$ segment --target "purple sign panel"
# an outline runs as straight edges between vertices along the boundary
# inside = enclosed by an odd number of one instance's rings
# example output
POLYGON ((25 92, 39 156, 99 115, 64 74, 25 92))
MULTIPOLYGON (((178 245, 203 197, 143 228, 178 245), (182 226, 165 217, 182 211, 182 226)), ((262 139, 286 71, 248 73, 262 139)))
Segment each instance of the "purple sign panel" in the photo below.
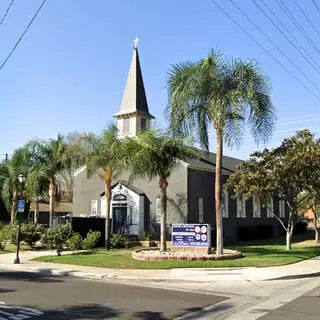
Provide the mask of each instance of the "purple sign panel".
POLYGON ((209 224, 172 224, 172 246, 176 246, 201 247, 211 247, 211 229, 209 224))

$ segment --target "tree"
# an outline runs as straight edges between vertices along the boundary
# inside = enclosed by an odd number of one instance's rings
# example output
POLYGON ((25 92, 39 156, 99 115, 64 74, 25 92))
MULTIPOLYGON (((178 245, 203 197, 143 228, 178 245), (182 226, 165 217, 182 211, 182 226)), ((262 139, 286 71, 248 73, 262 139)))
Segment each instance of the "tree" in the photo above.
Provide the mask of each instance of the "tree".
MULTIPOLYGON (((319 215, 320 201, 320 191, 317 186, 315 189, 311 184, 308 188, 308 191, 304 191, 299 197, 302 201, 301 202, 300 208, 298 210, 299 215, 303 217, 306 212, 306 211, 310 210, 313 214, 313 221, 312 221, 315 234, 315 243, 316 245, 319 241, 319 236, 320 224, 318 219, 319 215)), ((318 179, 320 178, 319 176, 318 179)), ((319 182, 318 185, 319 187, 319 182)))
POLYGON ((6 164, 2 171, 3 175, 2 183, 2 194, 4 198, 6 203, 10 205, 11 209, 11 224, 13 224, 16 217, 18 201, 19 197, 28 200, 25 191, 24 185, 18 181, 18 174, 22 174, 26 177, 28 173, 30 165, 30 154, 26 148, 22 147, 14 151, 14 152, 11 158, 6 164))
POLYGON ((209 151, 209 126, 213 126, 216 138, 216 163, 215 186, 215 204, 217 237, 216 246, 216 255, 223 254, 223 234, 222 217, 220 213, 221 191, 221 174, 223 150, 223 140, 230 146, 238 146, 243 136, 245 124, 251 126, 251 132, 257 143, 261 137, 266 140, 273 130, 273 121, 274 115, 270 95, 270 85, 256 64, 252 62, 244 62, 238 59, 229 64, 222 61, 220 54, 212 50, 206 58, 194 63, 186 62, 174 65, 169 72, 168 80, 169 96, 169 103, 166 111, 170 122, 170 126, 176 134, 185 135, 196 134, 200 145, 209 151))
POLYGON ((82 137, 78 142, 85 140, 87 143, 83 145, 87 172, 89 176, 101 169, 103 170, 103 177, 105 185, 106 209, 106 249, 110 251, 110 238, 111 234, 110 217, 111 193, 111 186, 112 180, 121 170, 121 162, 117 155, 118 150, 120 145, 120 141, 117 137, 117 127, 113 124, 109 124, 105 130, 98 136, 91 134, 82 137))
POLYGON ((186 144, 186 139, 176 138, 163 134, 159 131, 154 131, 146 130, 137 137, 132 138, 128 137, 124 139, 121 149, 120 156, 126 167, 130 168, 132 177, 148 177, 150 180, 155 177, 158 177, 161 194, 161 241, 160 251, 166 251, 166 227, 167 205, 167 195, 168 179, 175 168, 179 165, 179 161, 195 157, 196 155, 195 149, 186 144))
POLYGON ((57 140, 51 139, 47 141, 37 139, 31 141, 27 144, 28 150, 33 154, 35 167, 34 168, 39 179, 45 176, 49 184, 49 204, 50 208, 49 221, 49 226, 52 227, 52 221, 54 213, 54 204, 56 185, 56 178, 57 174, 61 172, 70 166, 70 159, 67 155, 67 145, 62 135, 58 134, 57 140))
POLYGON ((318 219, 319 215, 320 199, 320 191, 319 187, 320 183, 320 139, 315 139, 313 135, 308 131, 303 131, 304 135, 308 138, 306 143, 307 143, 308 150, 306 162, 306 166, 307 164, 309 169, 305 174, 305 186, 304 190, 300 196, 299 199, 301 203, 300 206, 300 213, 305 213, 305 211, 301 212, 302 210, 306 210, 311 209, 314 215, 313 220, 313 224, 315 235, 315 243, 319 243, 319 233, 320 225, 318 219))
POLYGON ((227 187, 234 190, 234 197, 239 197, 245 194, 247 200, 255 195, 261 202, 268 205, 270 198, 277 198, 284 201, 289 209, 289 216, 287 222, 276 214, 273 208, 268 208, 272 212, 274 217, 281 223, 286 232, 286 249, 291 250, 291 242, 294 225, 298 220, 298 210, 305 199, 300 196, 305 191, 308 179, 314 169, 313 162, 314 157, 313 152, 314 139, 309 130, 299 131, 294 137, 284 140, 280 146, 272 150, 265 149, 264 151, 253 153, 248 161, 242 163, 239 167, 240 171, 232 175, 228 180, 227 187))

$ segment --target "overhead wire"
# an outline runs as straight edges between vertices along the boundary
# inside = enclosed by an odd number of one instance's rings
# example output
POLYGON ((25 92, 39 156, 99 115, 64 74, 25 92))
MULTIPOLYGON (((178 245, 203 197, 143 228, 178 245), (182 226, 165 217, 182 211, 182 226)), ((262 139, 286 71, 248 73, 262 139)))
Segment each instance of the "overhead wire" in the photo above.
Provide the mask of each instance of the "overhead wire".
POLYGON ((277 4, 296 27, 304 37, 307 41, 320 56, 320 50, 316 43, 314 42, 310 36, 301 25, 297 19, 293 16, 291 12, 286 5, 282 0, 276 0, 277 4))
POLYGON ((320 90, 318 86, 307 76, 305 72, 301 70, 301 68, 297 66, 297 65, 281 48, 264 32, 248 15, 236 4, 234 0, 230 0, 230 1, 246 19, 252 23, 264 36, 285 58, 289 61, 292 65, 316 90, 320 92, 320 90))
POLYGON ((305 18, 309 23, 312 28, 316 34, 320 37, 320 34, 316 27, 314 25, 311 19, 306 15, 305 11, 304 11, 296 0, 292 0, 295 4, 299 10, 305 18))
POLYGON ((252 0, 256 6, 262 13, 270 22, 286 39, 296 50, 308 63, 319 75, 320 73, 320 66, 313 58, 309 53, 292 34, 275 14, 271 9, 266 3, 264 0, 260 2, 263 3, 265 7, 273 17, 279 24, 281 28, 278 26, 269 14, 265 12, 265 11, 259 4, 256 0, 252 0), (286 35, 283 30, 284 30, 288 33, 286 35), (290 35, 291 39, 287 36, 290 35), (294 41, 295 43, 292 42, 294 41))
POLYGON ((43 0, 37 11, 35 13, 30 21, 26 27, 22 34, 17 41, 10 52, 6 58, 2 63, 0 66, 0 70, 3 68, 13 53, 21 41, 32 24, 36 18, 47 0, 43 0))
POLYGON ((11 0, 2 18, 1 17, 0 26, 2 25, 10 10, 14 2, 14 0, 11 0))
POLYGON ((320 97, 315 93, 306 85, 294 74, 268 50, 262 45, 239 23, 225 10, 214 0, 211 0, 212 5, 213 4, 239 28, 252 40, 268 55, 284 70, 302 86, 313 96, 319 101, 320 101, 320 97))
POLYGON ((316 1, 317 0, 313 0, 314 5, 320 14, 320 8, 316 1))

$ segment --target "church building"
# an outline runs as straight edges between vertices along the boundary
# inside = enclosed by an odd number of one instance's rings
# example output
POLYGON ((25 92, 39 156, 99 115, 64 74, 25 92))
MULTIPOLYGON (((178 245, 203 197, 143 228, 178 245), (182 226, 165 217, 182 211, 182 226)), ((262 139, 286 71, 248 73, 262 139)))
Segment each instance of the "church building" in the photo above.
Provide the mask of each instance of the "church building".
MULTIPOLYGON (((167 211, 167 227, 170 235, 170 225, 180 223, 210 223, 212 230, 211 240, 215 241, 215 207, 214 192, 215 170, 215 154, 202 151, 200 159, 193 159, 186 162, 182 161, 168 180, 167 194, 168 198, 167 211)), ((137 179, 129 182, 129 173, 123 173, 113 181, 110 214, 112 234, 122 233, 126 235, 134 235, 141 239, 143 232, 151 232, 157 239, 160 229, 161 205, 160 190, 158 184, 158 179, 149 180, 137 179)), ((241 240, 247 240, 262 237, 270 237, 279 235, 280 225, 268 210, 260 205, 259 200, 232 199, 231 194, 227 192, 224 195, 221 208, 223 217, 224 235, 225 242, 241 240)), ((113 116, 117 119, 118 137, 135 136, 140 132, 151 127, 151 122, 154 117, 150 114, 145 91, 138 51, 135 43, 132 59, 124 92, 119 112, 113 116)), ((106 202, 104 192, 104 182, 98 173, 89 179, 85 167, 81 167, 74 173, 73 217, 105 217, 106 202)), ((224 156, 222 166, 223 182, 236 170, 237 165, 242 160, 224 156)), ((273 204, 275 212, 279 212, 280 217, 285 218, 287 213, 282 202, 273 204)))

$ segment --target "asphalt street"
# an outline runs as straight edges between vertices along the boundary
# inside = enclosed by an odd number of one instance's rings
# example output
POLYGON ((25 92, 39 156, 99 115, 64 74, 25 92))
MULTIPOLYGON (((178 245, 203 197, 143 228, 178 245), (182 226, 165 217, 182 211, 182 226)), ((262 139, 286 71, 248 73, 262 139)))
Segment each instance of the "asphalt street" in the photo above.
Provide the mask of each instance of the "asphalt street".
MULTIPOLYGON (((261 320, 299 320, 303 319, 308 320, 320 320, 320 284, 317 289, 313 290, 294 300, 288 303, 284 303, 282 307, 276 309, 270 312, 266 315, 258 319, 261 320)), ((319 278, 315 278, 315 281, 319 281, 319 278)))
POLYGON ((11 271, 0 271, 0 320, 39 319, 131 319, 154 320, 174 319, 180 316, 200 310, 205 307, 223 301, 226 297, 206 294, 192 293, 154 288, 144 288, 119 284, 65 277, 47 276, 39 274, 11 271))

